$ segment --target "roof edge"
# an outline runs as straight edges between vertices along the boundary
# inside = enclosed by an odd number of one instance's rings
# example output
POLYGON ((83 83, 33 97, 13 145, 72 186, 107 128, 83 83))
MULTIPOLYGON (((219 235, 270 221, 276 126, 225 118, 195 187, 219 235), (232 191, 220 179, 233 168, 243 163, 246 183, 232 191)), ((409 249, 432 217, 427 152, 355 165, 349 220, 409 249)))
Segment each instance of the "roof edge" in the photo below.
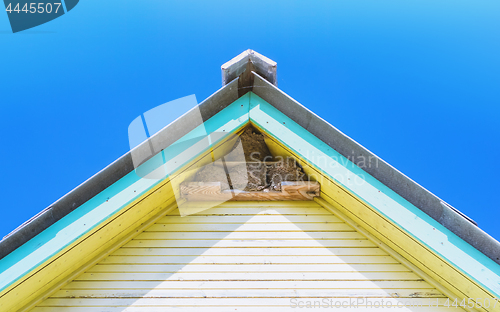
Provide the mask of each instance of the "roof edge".
POLYGON ((364 170, 412 204, 495 262, 500 265, 500 243, 481 229, 468 217, 408 177, 354 140, 349 137, 282 91, 255 72, 253 72, 254 76, 253 92, 263 99, 332 148, 364 170))
MULTIPOLYGON (((0 241, 0 260, 19 247, 33 238, 77 208, 134 170, 131 151, 128 152, 66 194, 49 206, 41 211, 8 234, 0 241)), ((238 99, 238 77, 214 93, 198 105, 202 118, 204 122, 238 99)), ((180 138, 199 125, 199 118, 193 118, 189 111, 161 130, 151 138, 157 140, 159 145, 165 148, 180 138)), ((148 147, 149 140, 136 147, 138 149, 148 147)))

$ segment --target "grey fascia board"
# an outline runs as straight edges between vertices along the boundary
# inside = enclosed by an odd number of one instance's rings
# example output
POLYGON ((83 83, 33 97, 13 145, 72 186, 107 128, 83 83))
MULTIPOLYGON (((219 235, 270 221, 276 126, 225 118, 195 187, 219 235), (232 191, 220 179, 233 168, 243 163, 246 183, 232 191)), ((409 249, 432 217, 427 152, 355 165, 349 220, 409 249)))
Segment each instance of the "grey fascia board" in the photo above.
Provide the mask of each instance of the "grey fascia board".
POLYGON ((377 179, 465 241, 500 265, 500 243, 481 229, 469 218, 405 175, 349 137, 266 80, 254 72, 254 81, 253 92, 269 103, 345 157, 352 161, 362 169, 377 179))
MULTIPOLYGON (((78 186, 4 237, 0 242, 0 260, 4 257, 83 204, 135 169, 130 151, 78 186)), ((195 107, 167 126, 150 138, 163 149, 167 147, 196 127, 200 125, 200 118, 196 116, 195 107)), ((238 79, 236 78, 213 94, 197 106, 202 116, 204 122, 238 99, 238 79)), ((133 152, 137 152, 137 150, 149 150, 149 142, 147 140, 135 148, 133 152)))

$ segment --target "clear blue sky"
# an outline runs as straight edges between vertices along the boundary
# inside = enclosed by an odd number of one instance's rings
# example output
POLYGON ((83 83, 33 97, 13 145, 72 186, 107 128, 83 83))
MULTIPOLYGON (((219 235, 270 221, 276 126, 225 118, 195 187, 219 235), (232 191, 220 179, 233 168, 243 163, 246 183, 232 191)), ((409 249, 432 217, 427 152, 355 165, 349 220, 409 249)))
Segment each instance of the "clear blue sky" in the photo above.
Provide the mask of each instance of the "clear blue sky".
POLYGON ((3 116, 0 127, 2 177, 0 181, 0 236, 3 236, 128 151, 127 127, 134 118, 157 105, 194 93, 200 101, 221 87, 220 65, 250 47, 278 62, 278 84, 281 89, 420 184, 478 222, 481 228, 500 240, 499 181, 500 161, 500 2, 496 1, 307 1, 154 1, 82 0, 70 13, 51 22, 19 34, 11 34, 6 13, 0 13, 0 105, 3 116))

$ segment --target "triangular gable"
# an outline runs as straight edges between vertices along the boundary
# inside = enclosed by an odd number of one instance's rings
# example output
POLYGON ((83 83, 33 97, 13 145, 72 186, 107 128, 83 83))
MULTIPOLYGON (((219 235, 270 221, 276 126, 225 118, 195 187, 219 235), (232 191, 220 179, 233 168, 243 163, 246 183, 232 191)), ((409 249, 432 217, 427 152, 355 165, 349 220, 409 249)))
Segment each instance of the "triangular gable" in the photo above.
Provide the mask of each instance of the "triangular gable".
MULTIPOLYGON (((338 209, 424 272, 447 288, 459 298, 498 298, 500 277, 498 265, 380 182, 364 171, 251 91, 206 121, 205 126, 211 131, 225 132, 229 134, 212 143, 209 149, 200 152, 196 159, 181 159, 177 167, 180 172, 187 166, 197 163, 208 162, 224 150, 223 143, 249 122, 253 124, 268 136, 269 145, 281 154, 290 154, 300 160, 305 169, 322 183, 322 204, 338 209), (361 185, 356 184, 361 175, 364 179, 361 185), (331 162, 328 166, 322 165, 324 161, 331 162)), ((135 231, 140 231, 176 204, 170 179, 154 181, 141 179, 131 172, 57 222, 28 242, 1 260, 0 287, 1 291, 0 304, 1 309, 16 309, 38 301, 104 257, 113 249, 130 239, 135 231)), ((196 135, 195 128, 183 139, 196 135)), ((179 153, 173 152, 172 159, 179 153)))

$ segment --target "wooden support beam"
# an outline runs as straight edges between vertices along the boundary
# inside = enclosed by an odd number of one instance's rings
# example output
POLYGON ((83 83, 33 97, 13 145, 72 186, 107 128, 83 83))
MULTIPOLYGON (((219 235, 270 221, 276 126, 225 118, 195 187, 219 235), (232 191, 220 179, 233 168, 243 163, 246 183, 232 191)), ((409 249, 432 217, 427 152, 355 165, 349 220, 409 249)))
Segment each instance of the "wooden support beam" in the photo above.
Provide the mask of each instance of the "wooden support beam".
POLYGON ((295 201, 312 200, 320 194, 320 184, 315 181, 299 181, 295 182, 287 181, 281 183, 282 191, 260 191, 250 192, 235 190, 226 190, 222 191, 220 182, 185 182, 180 185, 181 196, 188 201, 269 201, 276 200, 280 201, 287 200, 291 200, 295 201))

